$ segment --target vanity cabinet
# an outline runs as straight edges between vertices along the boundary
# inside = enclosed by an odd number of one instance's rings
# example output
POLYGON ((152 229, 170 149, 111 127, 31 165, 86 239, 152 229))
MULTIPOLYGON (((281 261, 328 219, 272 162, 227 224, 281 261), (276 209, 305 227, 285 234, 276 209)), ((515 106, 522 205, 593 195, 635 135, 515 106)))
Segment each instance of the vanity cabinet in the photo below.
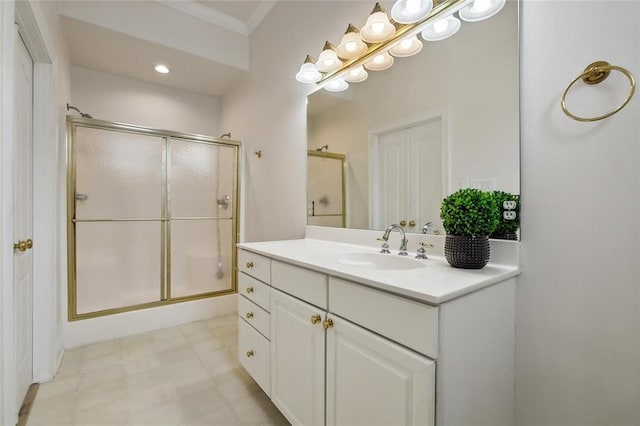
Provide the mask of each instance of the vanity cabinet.
POLYGON ((257 278, 247 266, 249 254, 240 249, 239 258, 246 262, 240 268, 239 302, 240 332, 239 357, 242 364, 291 423, 305 425, 449 425, 472 424, 513 425, 514 373, 514 279, 508 279, 439 304, 430 304, 339 277, 264 256, 260 275, 266 282, 257 278), (261 316, 246 317, 247 312, 255 307, 262 309, 261 316), (265 318, 270 321, 265 329, 265 318))

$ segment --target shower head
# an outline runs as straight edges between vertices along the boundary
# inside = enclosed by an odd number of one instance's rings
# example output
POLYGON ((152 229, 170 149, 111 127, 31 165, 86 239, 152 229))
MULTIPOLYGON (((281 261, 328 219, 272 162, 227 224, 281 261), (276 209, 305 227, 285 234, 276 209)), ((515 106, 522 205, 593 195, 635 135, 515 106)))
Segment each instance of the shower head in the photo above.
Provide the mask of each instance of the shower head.
POLYGON ((226 133, 220 136, 220 139, 222 139, 226 137, 229 138, 231 138, 231 132, 227 132, 229 133, 226 133))
POLYGON ((328 151, 328 145, 324 145, 320 147, 315 150, 321 152, 324 150, 324 151, 328 151))
POLYGON ((89 114, 81 112, 78 108, 67 103, 66 105, 67 109, 67 111, 71 110, 75 110, 77 112, 84 118, 94 118, 89 114))

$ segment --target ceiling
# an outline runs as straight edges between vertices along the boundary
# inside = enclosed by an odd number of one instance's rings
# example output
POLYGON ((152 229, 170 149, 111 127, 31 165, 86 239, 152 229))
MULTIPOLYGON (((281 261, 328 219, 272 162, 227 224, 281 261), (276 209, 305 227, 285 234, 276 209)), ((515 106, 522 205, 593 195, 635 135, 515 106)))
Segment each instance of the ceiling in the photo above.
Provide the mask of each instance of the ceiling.
POLYGON ((249 37, 274 6, 276 1, 236 1, 186 0, 134 1, 59 1, 59 11, 69 47, 71 63, 75 66, 101 71, 214 97, 222 97, 239 82, 248 71, 249 61, 249 37), (155 72, 152 67, 160 63, 166 64, 171 70, 170 74, 162 75, 155 72))

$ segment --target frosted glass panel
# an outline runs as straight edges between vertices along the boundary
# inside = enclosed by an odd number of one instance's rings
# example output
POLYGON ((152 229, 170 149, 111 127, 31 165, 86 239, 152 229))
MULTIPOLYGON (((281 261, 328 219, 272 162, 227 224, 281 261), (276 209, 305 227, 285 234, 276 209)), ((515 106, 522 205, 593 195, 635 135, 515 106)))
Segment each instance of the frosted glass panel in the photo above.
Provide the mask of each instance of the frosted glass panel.
POLYGON ((220 220, 172 220, 171 225, 171 297, 173 298, 218 291, 228 290, 232 288, 232 261, 231 257, 232 239, 232 220, 228 219, 220 220))
POLYGON ((76 158, 76 219, 160 218, 162 209, 162 164, 163 138, 108 130, 79 127, 76 130, 75 148, 76 158))
POLYGON ((236 165, 236 148, 232 147, 190 142, 173 139, 170 142, 170 161, 169 174, 170 196, 170 208, 172 217, 216 217, 231 218, 233 210, 233 198, 234 180, 236 165))
POLYGON ((77 292, 77 313, 80 314, 113 308, 123 307, 160 300, 161 264, 161 224, 158 220, 151 222, 97 222, 76 224, 77 292))

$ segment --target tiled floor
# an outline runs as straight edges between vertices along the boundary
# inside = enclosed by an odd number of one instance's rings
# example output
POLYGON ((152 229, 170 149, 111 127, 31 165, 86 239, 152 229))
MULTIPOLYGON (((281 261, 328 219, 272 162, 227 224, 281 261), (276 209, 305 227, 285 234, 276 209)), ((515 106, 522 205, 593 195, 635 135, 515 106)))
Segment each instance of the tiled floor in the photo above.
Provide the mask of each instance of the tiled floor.
POLYGON ((87 425, 129 425, 133 426, 152 425, 288 425, 286 421, 237 361, 237 316, 226 316, 77 348, 66 351, 60 371, 53 381, 41 385, 27 421, 27 426, 87 425))

